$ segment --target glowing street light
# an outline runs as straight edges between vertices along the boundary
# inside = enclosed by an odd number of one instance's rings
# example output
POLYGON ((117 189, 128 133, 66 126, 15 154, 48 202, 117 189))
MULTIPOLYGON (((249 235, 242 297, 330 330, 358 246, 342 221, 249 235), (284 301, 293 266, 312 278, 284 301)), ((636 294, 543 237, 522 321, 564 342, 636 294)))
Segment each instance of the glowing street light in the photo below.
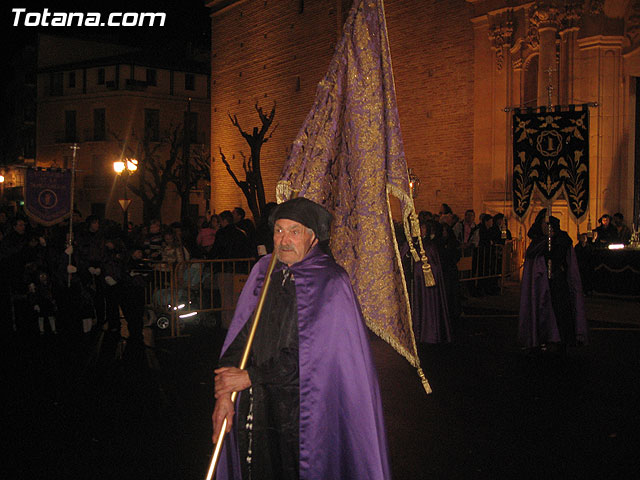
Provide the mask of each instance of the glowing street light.
POLYGON ((126 234, 128 228, 128 208, 131 201, 128 200, 127 193, 128 176, 137 170, 138 166, 138 161, 133 158, 124 158, 126 159, 115 161, 113 165, 114 170, 118 176, 124 176, 124 199, 119 201, 120 204, 123 210, 123 229, 126 234))
POLYGON ((420 180, 418 176, 414 174, 413 169, 409 167, 408 171, 409 183, 409 189, 411 197, 413 198, 417 197, 420 184, 420 180))

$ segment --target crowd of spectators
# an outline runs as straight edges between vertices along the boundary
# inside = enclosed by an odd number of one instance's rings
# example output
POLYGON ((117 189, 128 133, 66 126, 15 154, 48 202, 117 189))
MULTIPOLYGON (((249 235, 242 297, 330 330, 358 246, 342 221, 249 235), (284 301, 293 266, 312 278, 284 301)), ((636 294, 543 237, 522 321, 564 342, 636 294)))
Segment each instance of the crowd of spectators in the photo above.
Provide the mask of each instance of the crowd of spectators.
MULTIPOLYGON (((165 226, 156 218, 144 225, 128 225, 125 233, 119 224, 93 216, 83 219, 78 211, 73 214, 73 242, 69 244, 69 220, 46 228, 23 215, 0 209, 0 301, 5 312, 10 310, 14 328, 25 327, 43 334, 62 331, 80 333, 105 324, 113 331, 119 330, 120 309, 128 322, 133 336, 138 338, 141 328, 144 278, 136 273, 148 269, 151 262, 173 265, 193 259, 255 258, 272 251, 273 245, 268 220, 269 213, 276 204, 270 203, 257 226, 247 218, 243 209, 239 207, 206 217, 201 216, 185 225, 177 222, 165 226)), ((437 214, 422 210, 418 216, 424 243, 437 252, 438 268, 442 268, 449 313, 453 319, 461 314, 460 298, 466 294, 477 296, 499 293, 497 277, 466 283, 464 290, 459 283, 458 262, 462 256, 474 258, 473 271, 476 276, 492 276, 495 272, 483 252, 495 251, 492 247, 513 240, 503 214, 481 214, 477 224, 474 210, 467 209, 461 219, 447 204, 442 204, 437 214)), ((596 248, 605 247, 612 243, 628 243, 632 234, 621 213, 602 216, 592 238, 586 234, 581 235, 575 247, 586 293, 590 290, 590 253, 596 248)))
POLYGON ((608 214, 604 214, 599 218, 597 227, 591 232, 581 233, 574 248, 582 282, 583 292, 589 296, 593 291, 595 270, 595 252, 599 249, 605 249, 612 245, 629 245, 632 235, 631 229, 625 224, 623 213, 617 212, 612 216, 608 214))
POLYGON ((593 236, 592 240, 593 244, 596 248, 606 248, 611 244, 628 244, 630 241, 632 233, 630 229, 625 223, 623 213, 617 212, 612 216, 605 214, 599 218, 597 227, 593 232, 593 236))
MULTIPOLYGON (((420 225, 431 224, 429 228, 431 238, 427 239, 439 246, 440 257, 444 257, 453 277, 454 268, 461 256, 474 258, 472 269, 475 276, 486 276, 496 274, 494 265, 498 262, 493 256, 497 250, 492 248, 496 245, 504 245, 512 240, 512 235, 506 223, 504 213, 498 213, 494 215, 486 213, 479 214, 479 223, 476 223, 476 215, 474 209, 467 209, 461 219, 445 202, 437 214, 427 211, 421 211, 418 216, 420 225)), ((480 296, 487 294, 496 294, 499 290, 495 279, 476 282, 469 286, 467 293, 480 296)), ((454 276, 457 278, 457 269, 454 276)), ((456 285, 455 289, 460 290, 456 285)))
MULTIPOLYGON (((412 295, 413 322, 416 341, 428 343, 445 343, 451 341, 452 324, 459 318, 462 312, 461 304, 463 298, 470 295, 475 296, 493 295, 499 293, 498 277, 501 273, 502 251, 501 246, 512 240, 512 236, 505 222, 504 214, 499 213, 495 215, 485 214, 480 215, 480 222, 476 223, 475 211, 471 209, 466 210, 462 218, 455 214, 447 204, 442 204, 437 214, 427 211, 420 211, 418 215, 421 239, 435 282, 435 286, 426 288, 421 261, 413 263, 407 244, 401 245, 400 253, 403 257, 404 268, 412 295), (460 282, 459 262, 463 256, 471 260, 468 273, 469 281, 460 282)), ((401 243, 404 235, 401 231, 401 226, 397 224, 396 237, 401 243)))
POLYGON ((0 210, 0 308, 12 314, 4 316, 14 330, 37 332, 42 335, 63 333, 80 335, 90 332, 99 326, 116 333, 120 331, 120 311, 125 316, 129 330, 130 342, 141 342, 144 308, 144 289, 150 269, 163 265, 169 266, 193 259, 252 258, 272 251, 272 243, 265 239, 265 224, 256 226, 246 217, 243 209, 239 207, 210 217, 202 216, 184 225, 178 222, 165 226, 156 218, 144 225, 128 225, 125 232, 120 224, 91 215, 84 220, 77 210, 73 216, 71 243, 69 220, 45 228, 23 214, 4 209, 0 210))

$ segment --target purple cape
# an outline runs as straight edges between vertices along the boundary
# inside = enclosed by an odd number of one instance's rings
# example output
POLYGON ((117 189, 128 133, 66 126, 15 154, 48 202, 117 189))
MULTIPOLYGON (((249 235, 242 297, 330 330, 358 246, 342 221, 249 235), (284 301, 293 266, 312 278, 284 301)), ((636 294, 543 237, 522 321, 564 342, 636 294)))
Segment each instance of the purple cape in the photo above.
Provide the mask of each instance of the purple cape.
POLYGON ((434 276, 435 286, 429 287, 425 286, 424 273, 422 267, 422 262, 415 262, 414 266, 413 289, 413 328, 416 341, 423 343, 446 343, 451 342, 451 333, 448 306, 444 278, 438 252, 430 243, 424 243, 424 248, 434 276))
MULTIPOLYGON (((531 259, 527 258, 524 265, 521 289, 518 336, 519 343, 523 346, 530 348, 549 343, 559 343, 561 338, 557 320, 552 305, 551 293, 547 276, 547 267, 544 256, 539 255, 531 259)), ((575 339, 565 339, 569 343, 587 344, 588 338, 588 328, 584 306, 584 301, 580 277, 574 249, 570 247, 567 251, 567 262, 568 268, 567 277, 570 294, 567 300, 570 303, 574 325, 575 339)))
MULTIPOLYGON (((299 432, 300 480, 357 479, 390 479, 390 472, 381 400, 376 371, 371 356, 368 334, 356 299, 346 272, 316 246, 302 261, 291 266, 296 288, 299 339, 300 407, 299 432)), ((257 303, 271 256, 267 255, 255 265, 242 292, 222 350, 223 354, 251 316, 257 303)), ((236 445, 235 422, 221 453, 216 479, 241 479, 239 453, 236 445)), ((284 268, 279 264, 275 270, 284 268)))

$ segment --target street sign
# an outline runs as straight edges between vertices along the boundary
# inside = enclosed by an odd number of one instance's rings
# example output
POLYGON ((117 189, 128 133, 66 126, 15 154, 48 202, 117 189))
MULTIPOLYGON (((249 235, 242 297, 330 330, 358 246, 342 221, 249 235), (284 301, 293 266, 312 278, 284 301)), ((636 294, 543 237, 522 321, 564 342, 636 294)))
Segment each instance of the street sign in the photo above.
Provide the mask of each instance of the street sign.
POLYGON ((128 199, 120 199, 118 201, 123 211, 127 211, 128 208, 132 200, 128 199))

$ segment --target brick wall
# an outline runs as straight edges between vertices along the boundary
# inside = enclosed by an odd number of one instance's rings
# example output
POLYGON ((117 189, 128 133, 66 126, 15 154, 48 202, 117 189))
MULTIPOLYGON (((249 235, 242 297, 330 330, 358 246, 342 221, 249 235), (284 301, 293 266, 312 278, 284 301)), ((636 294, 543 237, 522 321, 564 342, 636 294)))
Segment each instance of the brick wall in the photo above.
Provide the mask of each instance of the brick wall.
MULTIPOLYGON (((256 102, 268 112, 276 101, 275 133, 262 150, 262 164, 267 200, 275 200, 275 186, 290 146, 313 103, 316 85, 324 76, 333 52, 341 17, 347 13, 349 2, 345 0, 317 0, 304 2, 304 11, 300 13, 300 0, 246 0, 212 16, 212 151, 215 159, 212 169, 212 207, 216 212, 239 205, 246 206, 243 195, 226 171, 218 151, 220 145, 236 174, 243 178, 241 151, 248 156, 248 146, 227 117, 227 113, 235 114, 246 132, 261 124, 253 106, 256 102)), ((415 203, 418 209, 438 210, 439 203, 447 202, 458 212, 472 204, 473 92, 473 35, 471 23, 471 8, 465 0, 386 0, 385 4, 400 116, 408 164, 421 179, 421 189, 415 203)))
POLYGON ((463 0, 422 1, 418 0, 385 0, 387 24, 394 70, 398 105, 407 162, 421 180, 421 186, 415 201, 416 209, 438 211, 441 203, 448 203, 455 212, 463 213, 472 203, 473 113, 473 30, 470 20, 472 12, 469 4, 463 0))

